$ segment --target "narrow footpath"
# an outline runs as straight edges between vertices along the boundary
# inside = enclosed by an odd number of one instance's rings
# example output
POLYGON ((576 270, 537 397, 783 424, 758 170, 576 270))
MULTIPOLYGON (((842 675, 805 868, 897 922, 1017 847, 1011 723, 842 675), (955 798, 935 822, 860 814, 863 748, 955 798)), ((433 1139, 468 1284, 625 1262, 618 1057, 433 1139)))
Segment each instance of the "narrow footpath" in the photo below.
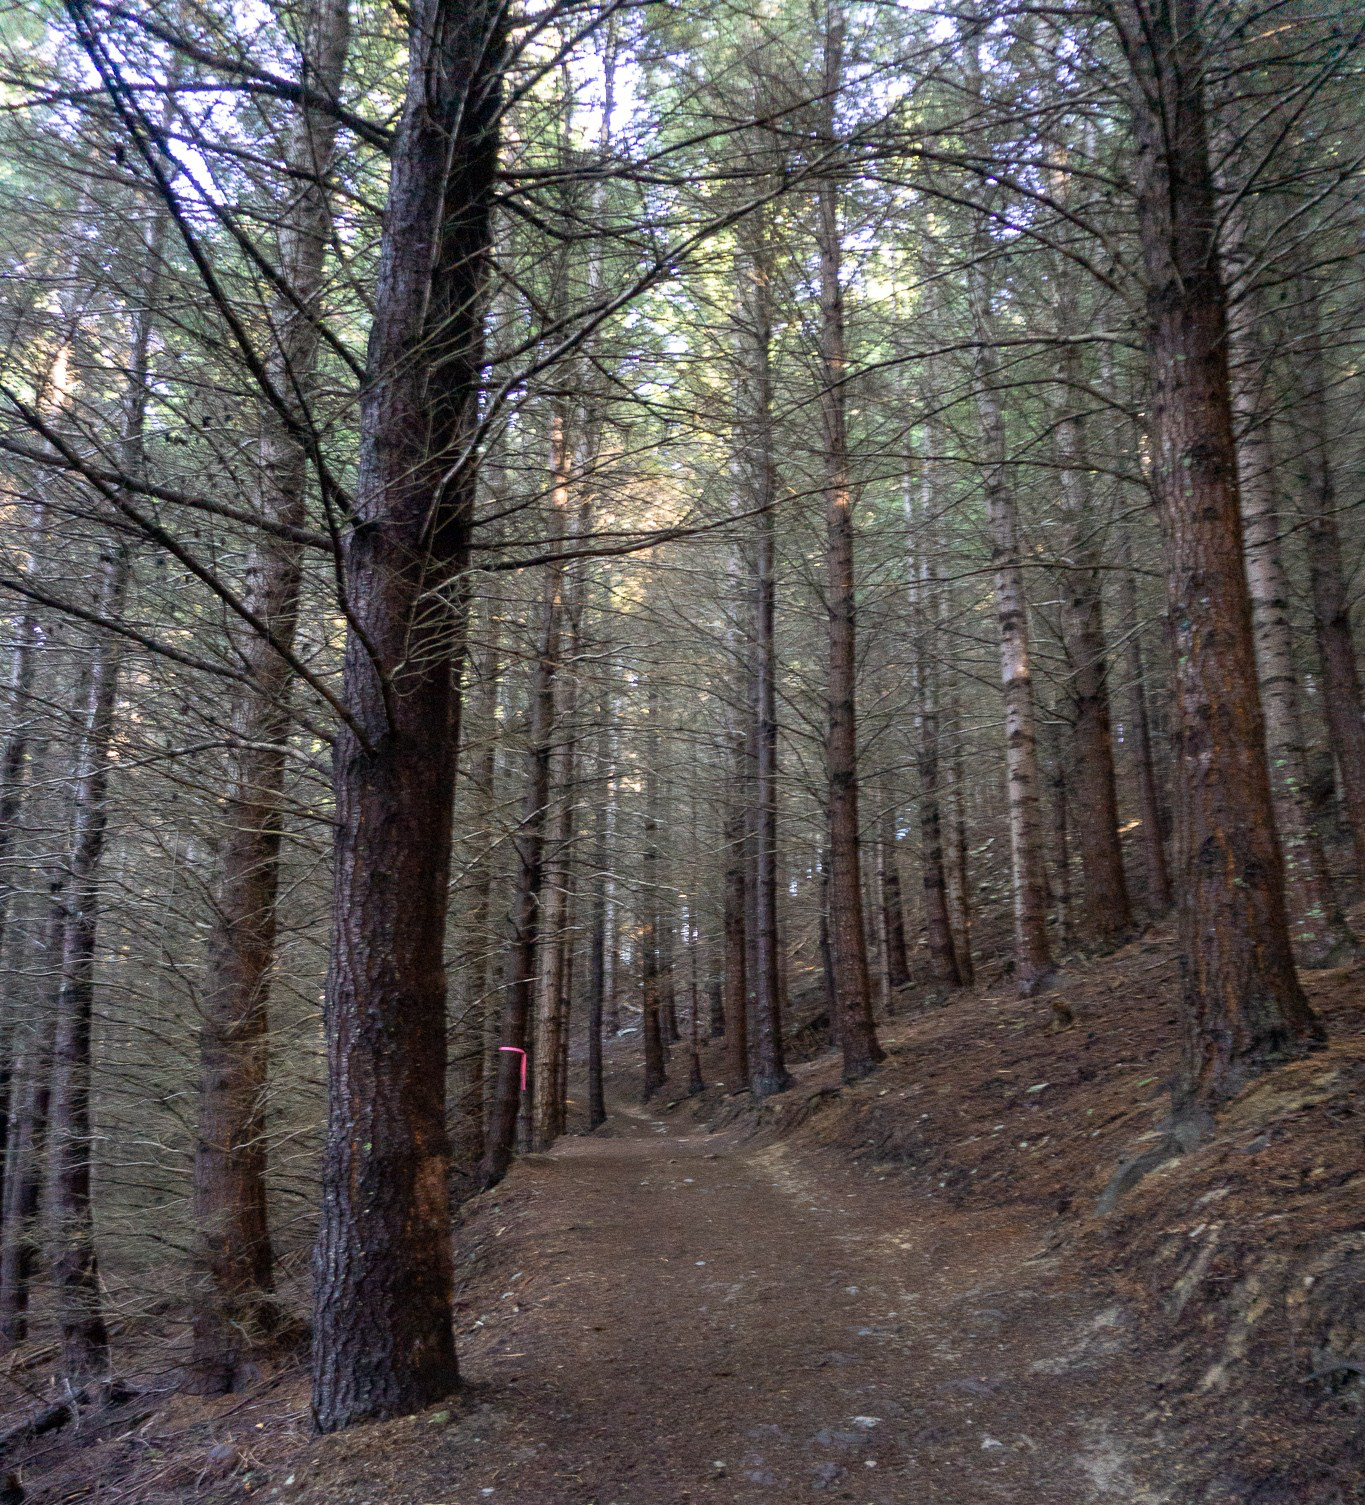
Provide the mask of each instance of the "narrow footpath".
POLYGON ((416 1505, 692 1505, 696 1502, 860 1501, 860 1505, 1037 1505, 1161 1501, 1124 1441, 1146 1387, 1124 1374, 1125 1313, 1101 1308, 1043 1252, 1039 1234, 1001 1213, 964 1215, 930 1207, 917 1217, 904 1187, 849 1173, 835 1180, 782 1143, 750 1146, 667 1113, 621 1112, 601 1135, 565 1138, 550 1154, 526 1157, 476 1218, 487 1243, 480 1283, 495 1269, 502 1290, 460 1345, 472 1402, 465 1412, 406 1423, 424 1430, 420 1470, 389 1428, 376 1429, 372 1475, 358 1436, 321 1464, 328 1498, 416 1505))

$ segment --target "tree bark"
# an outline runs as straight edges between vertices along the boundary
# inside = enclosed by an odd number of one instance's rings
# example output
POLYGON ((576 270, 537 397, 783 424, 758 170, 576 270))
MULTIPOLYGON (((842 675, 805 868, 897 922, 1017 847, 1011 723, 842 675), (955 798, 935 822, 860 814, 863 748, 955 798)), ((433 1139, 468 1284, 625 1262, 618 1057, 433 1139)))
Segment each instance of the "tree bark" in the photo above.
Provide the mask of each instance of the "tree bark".
POLYGON ((1133 76, 1133 115, 1138 147, 1137 206, 1147 296, 1153 485, 1165 534, 1177 721, 1181 909, 1183 1064, 1176 1101, 1184 1110, 1209 1110, 1237 1092, 1249 1077, 1323 1035, 1295 977, 1266 762, 1242 544, 1228 369, 1225 297, 1214 243, 1215 207, 1201 82, 1204 65, 1196 0, 1126 0, 1118 13, 1120 36, 1133 76))
MULTIPOLYGON (((292 669, 281 653, 261 636, 244 632, 234 645, 248 676, 232 703, 220 876, 214 898, 201 1012, 198 1112, 193 1188, 196 1241, 191 1279, 192 1337, 188 1369, 191 1388, 208 1395, 233 1391, 253 1372, 251 1353, 277 1326, 266 1189, 267 1148, 263 1097, 267 1078, 270 973, 274 955, 292 669)), ((295 196, 282 209, 277 270, 294 297, 278 297, 269 314, 275 341, 267 369, 291 416, 262 403, 258 509, 270 521, 301 528, 307 517, 308 457, 303 439, 319 341, 316 319, 331 228, 327 181, 335 148, 338 123, 332 114, 301 104, 283 158, 295 196)), ((247 569, 246 603, 284 649, 292 650, 298 618, 302 547, 277 534, 259 533, 247 569)), ((327 98, 339 95, 349 42, 349 0, 312 0, 303 41, 302 81, 327 98)))
POLYGON ((984 232, 978 232, 968 276, 976 351, 977 405, 981 430, 1004 704, 1016 984, 1021 996, 1030 996, 1046 983, 1054 970, 1047 931, 1047 887, 1041 824, 1041 793, 1027 608, 1019 546, 1016 499, 1007 474, 1005 431, 998 398, 999 362, 990 313, 990 293, 984 261, 990 246, 984 232))
POLYGON ((503 59, 503 9, 483 1, 417 0, 408 9, 409 67, 405 103, 395 137, 360 420, 361 447, 354 522, 343 543, 350 611, 341 690, 347 717, 334 742, 334 924, 325 1011, 329 1089, 320 1228, 314 1257, 313 1412, 320 1431, 413 1411, 448 1393, 459 1382, 451 1322, 453 1265, 448 1190, 450 1165, 445 1110, 445 928, 466 604, 460 576, 466 561, 477 467, 469 449, 477 417, 503 59))
MULTIPOLYGON (((1133 920, 1119 834, 1119 818, 1113 752, 1097 520, 1083 414, 1076 407, 1081 385, 1077 346, 1067 338, 1062 347, 1062 401, 1064 405, 1055 432, 1066 518, 1065 569, 1062 584, 1062 635, 1067 660, 1072 776, 1071 798, 1085 817, 1075 824, 1083 881, 1083 939, 1091 946, 1105 952, 1122 945, 1133 933, 1133 920)), ((1079 322, 1065 297, 1058 323, 1064 336, 1074 333, 1079 322)), ((1059 282, 1068 282, 1067 272, 1060 272, 1059 282)))
POLYGON ((666 1059, 662 1025, 659 982, 660 962, 659 919, 659 738, 660 702, 657 673, 649 673, 645 744, 645 805, 641 878, 641 906, 640 942, 642 989, 642 1030, 644 1057, 643 1101, 649 1101, 666 1082, 666 1059))
POLYGON ((1328 736, 1337 765, 1353 847, 1356 885, 1365 884, 1365 716, 1337 518, 1338 503, 1332 459, 1333 429, 1328 409, 1322 340, 1322 319, 1319 292, 1310 274, 1302 274, 1296 283, 1301 316, 1296 360, 1301 398, 1295 409, 1299 430, 1302 474, 1301 505, 1306 524, 1310 586, 1315 632, 1321 665, 1328 736))
MULTIPOLYGON (((557 678, 563 628, 564 565, 562 559, 547 565, 541 596, 537 655, 528 689, 527 768, 522 815, 514 842, 516 858, 511 938, 507 949, 497 1072, 489 1110, 484 1152, 474 1184, 485 1190, 503 1179, 511 1162, 522 1105, 523 1062, 529 1062, 530 1034, 535 995, 545 873, 545 827, 550 796, 557 678)), ((550 419, 550 537, 552 551, 565 536, 569 501, 568 453, 564 414, 557 403, 550 419)))
POLYGON ((1237 467, 1251 612, 1276 830, 1284 865, 1285 896, 1296 955, 1304 966, 1326 966, 1349 949, 1350 937, 1335 897, 1323 846, 1311 804, 1298 680, 1294 662, 1293 631, 1289 616, 1290 586, 1280 551, 1276 461, 1265 401, 1265 357, 1255 332, 1258 303, 1254 288, 1243 288, 1241 298, 1231 307, 1229 332, 1235 364, 1232 386, 1233 417, 1238 429, 1237 467))
POLYGON ((486 1102, 490 1095, 488 1078, 497 1074, 496 1045, 489 1049, 493 1033, 491 920, 495 843, 490 814, 496 809, 498 753, 497 707, 501 688, 501 597, 492 581, 484 590, 482 619, 485 641, 477 662, 477 688, 469 717, 463 717, 468 740, 471 726, 482 740, 468 769, 471 808, 490 824, 477 824, 472 837, 466 885, 466 914, 460 972, 463 980, 463 1006, 451 1029, 449 1103, 453 1180, 457 1201, 473 1192, 486 1135, 486 1102))
MULTIPOLYGON (((856 678, 857 674, 853 507, 845 413, 846 360, 837 181, 825 175, 818 188, 818 242, 821 302, 822 411, 826 516, 828 643, 827 807, 830 858, 829 923, 844 1079, 850 1082, 867 1075, 884 1057, 873 1022, 861 876, 857 767, 856 678)), ((844 22, 836 0, 827 0, 825 20, 824 59, 825 134, 832 146, 835 137, 834 104, 841 84, 844 22)))
POLYGON ((1128 714, 1127 739, 1132 748, 1132 759, 1138 797, 1140 839, 1144 857, 1147 903, 1152 914, 1163 914, 1170 906, 1172 897, 1154 763, 1146 687, 1146 675, 1141 642, 1141 628, 1130 534, 1125 524, 1118 525, 1118 571, 1121 612, 1125 636, 1125 672, 1128 683, 1128 714))
POLYGON ((760 213, 746 222, 745 255, 739 262, 742 379, 740 397, 742 451, 748 508, 755 512, 753 665, 754 669, 753 782, 753 975, 749 980, 754 1002, 752 1091, 760 1098, 788 1089, 792 1080, 786 1068, 781 1023, 777 913, 777 752, 775 609, 775 522, 776 486, 771 385, 771 266, 765 223, 760 213))
POLYGON ((893 804, 888 801, 883 814, 879 848, 883 925, 889 1010, 894 1008, 895 995, 909 983, 904 911, 897 848, 898 839, 896 811, 893 804))
POLYGON ((905 518, 911 537, 909 581, 913 682, 916 724, 915 753, 919 792, 920 862, 927 944, 935 982, 954 990, 965 980, 953 934, 944 857, 940 777, 939 640, 942 605, 937 569, 938 542, 935 518, 934 458, 935 428, 928 424, 920 477, 920 514, 917 518, 913 486, 909 475, 904 495, 905 518))

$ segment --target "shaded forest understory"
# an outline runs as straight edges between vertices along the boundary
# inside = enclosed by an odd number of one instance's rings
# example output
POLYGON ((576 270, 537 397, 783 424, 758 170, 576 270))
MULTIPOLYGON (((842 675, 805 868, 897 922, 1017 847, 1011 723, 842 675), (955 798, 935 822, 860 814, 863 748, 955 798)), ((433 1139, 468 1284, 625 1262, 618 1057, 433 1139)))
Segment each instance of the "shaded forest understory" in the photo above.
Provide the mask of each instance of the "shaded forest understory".
MULTIPOLYGON (((911 989, 882 1033, 890 1060, 874 1077, 846 1086, 827 1047, 794 1064, 794 1090, 762 1103, 715 1088, 638 1107, 638 1037, 623 1035, 609 1050, 607 1126, 583 1135, 582 1051, 576 1043, 571 1132, 550 1154, 523 1156, 502 1185, 467 1205, 458 1229, 457 1322, 466 1389, 420 1415, 319 1440, 312 1432, 303 1356, 270 1365, 244 1395, 207 1401, 174 1394, 173 1353, 146 1342, 126 1374, 145 1394, 17 1453, 33 1505, 297 1500, 302 1505, 458 1505, 483 1498, 526 1505, 641 1505, 778 1500, 984 1505, 991 1501, 1331 1505, 1361 1499, 1365 1179, 1361 1166, 1365 964, 1307 974, 1308 994, 1331 1028, 1331 1046, 1262 1077, 1229 1106, 1209 1142, 1144 1174, 1105 1216, 1095 1210, 1116 1171, 1156 1141, 1177 1059, 1172 1045, 1176 968, 1168 930, 1157 928, 1110 958, 1069 968, 1064 991, 1076 1024, 1049 1031, 1038 1008, 989 983, 938 1008, 911 989)), ((42 1349, 12 1353, 3 1373, 10 1390, 43 1369, 42 1349)), ((707 1081, 719 1072, 719 1046, 706 1046, 707 1081)), ((289 1297, 302 1318, 308 1297, 297 1281, 289 1297)))

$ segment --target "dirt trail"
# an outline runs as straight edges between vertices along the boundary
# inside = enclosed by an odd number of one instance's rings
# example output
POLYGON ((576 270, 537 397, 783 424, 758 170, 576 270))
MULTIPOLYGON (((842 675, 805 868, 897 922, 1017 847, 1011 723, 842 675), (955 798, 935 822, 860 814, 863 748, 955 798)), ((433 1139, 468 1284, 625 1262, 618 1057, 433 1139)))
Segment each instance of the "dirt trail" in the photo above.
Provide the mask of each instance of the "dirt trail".
POLYGON ((476 1398, 471 1413, 433 1428, 421 1479, 385 1466, 393 1431, 374 1428, 374 1476, 352 1440, 341 1457, 320 1460, 329 1498, 537 1505, 679 1505, 696 1502, 855 1500, 865 1505, 987 1505, 992 1502, 1158 1501, 1133 1476, 1120 1443, 1134 1388, 1113 1371, 1123 1339, 1121 1312, 1102 1311, 1039 1250, 1039 1237, 1001 1215, 913 1214, 904 1191, 850 1174, 842 1187, 781 1143, 754 1147, 636 1111, 617 1116, 606 1135, 565 1139, 551 1154, 524 1158, 510 1177, 492 1229, 511 1260, 498 1309, 462 1340, 462 1366, 476 1398))

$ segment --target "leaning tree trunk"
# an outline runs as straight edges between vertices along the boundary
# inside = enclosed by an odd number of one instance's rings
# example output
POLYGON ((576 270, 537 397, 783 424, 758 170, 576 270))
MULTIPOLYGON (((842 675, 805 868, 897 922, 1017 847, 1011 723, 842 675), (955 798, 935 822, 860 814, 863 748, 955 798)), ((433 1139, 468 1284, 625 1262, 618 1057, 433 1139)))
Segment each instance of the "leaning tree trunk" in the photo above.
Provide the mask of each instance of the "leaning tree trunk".
POLYGON ((1174 654, 1180 846, 1183 1064, 1177 1099, 1184 1108, 1210 1109, 1231 1096, 1254 1074, 1323 1034, 1295 977, 1267 770, 1242 543, 1228 369, 1225 296, 1213 237, 1217 221, 1205 123, 1197 0, 1126 0, 1116 17, 1133 78, 1133 114, 1138 147, 1137 206, 1147 293, 1153 487, 1163 521, 1174 654))
MULTIPOLYGON (((825 175, 818 186, 818 241, 821 300, 822 413, 825 475, 828 637, 827 814, 829 826, 829 925, 844 1079, 850 1082, 868 1074, 885 1056, 874 1029, 861 879, 855 687, 857 674, 853 507, 845 413, 846 360, 837 181, 825 175)), ((842 73, 843 20, 833 0, 826 10, 825 53, 826 134, 832 147, 835 128, 833 113, 842 73)))
POLYGON ((1333 432, 1328 407, 1322 340, 1320 298, 1311 274, 1303 274, 1297 284, 1301 317, 1297 361, 1300 392, 1296 413, 1300 431, 1303 513, 1305 517, 1312 611, 1320 660, 1328 735, 1337 766, 1353 846, 1356 885, 1365 885, 1365 718, 1337 515, 1338 509, 1332 455, 1333 432))
POLYGON ((483 357, 482 329, 503 68, 503 8, 486 0, 415 0, 409 7, 409 70, 405 104, 395 136, 361 411, 355 518, 342 550, 350 611, 341 696, 347 719, 336 734, 333 932, 325 1011, 328 1105, 320 1226, 314 1260, 313 1413, 322 1431, 419 1409, 459 1382, 452 1328, 453 1263, 448 1195, 444 946, 466 603, 460 575, 467 558, 476 471, 472 450, 483 357))
MULTIPOLYGON (((272 1248, 267 1218, 265 1113, 269 987, 276 942, 276 915, 292 670, 284 655, 261 635, 245 632, 234 646, 247 676, 232 705, 219 879, 213 903, 201 1013, 198 1112, 193 1191, 196 1243, 191 1289, 192 1337, 188 1368, 192 1389, 213 1395, 237 1389, 254 1371, 252 1352, 276 1326, 272 1248)), ((324 262, 331 232, 327 176, 332 170, 337 130, 335 115, 301 104, 283 157, 294 197, 282 207, 277 269, 291 296, 277 298, 269 318, 276 339, 267 370, 282 407, 262 403, 257 504, 263 519, 289 528, 304 524, 308 497, 307 404, 314 378, 324 262)), ((302 549, 281 532, 260 533, 247 569, 246 604, 286 652, 292 649, 298 618, 302 549)), ((327 99, 340 93, 349 37, 348 0, 312 0, 303 45, 305 81, 327 99)))

